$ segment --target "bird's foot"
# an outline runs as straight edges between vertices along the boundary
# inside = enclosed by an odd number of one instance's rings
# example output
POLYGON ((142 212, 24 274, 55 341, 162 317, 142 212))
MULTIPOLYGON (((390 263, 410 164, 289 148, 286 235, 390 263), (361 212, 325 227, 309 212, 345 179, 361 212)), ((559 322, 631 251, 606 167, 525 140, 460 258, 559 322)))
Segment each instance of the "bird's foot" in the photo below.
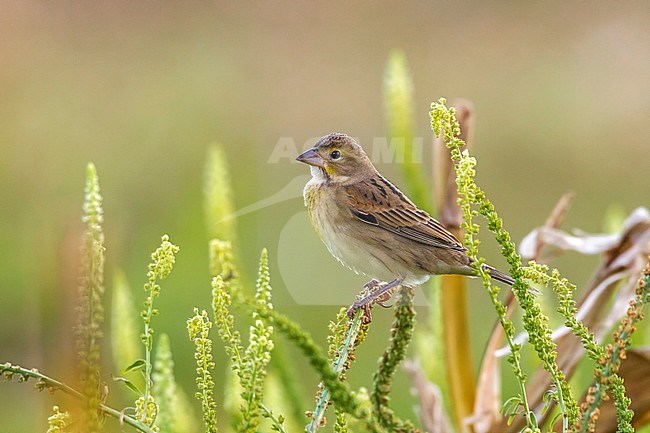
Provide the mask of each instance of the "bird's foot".
POLYGON ((362 308, 363 310, 363 315, 362 320, 364 324, 370 323, 371 319, 371 307, 377 304, 385 308, 390 307, 386 304, 389 300, 395 288, 401 284, 402 280, 398 279, 383 284, 377 280, 373 279, 364 285, 364 290, 362 290, 355 301, 350 307, 347 312, 348 317, 351 319, 353 318, 357 309, 362 308))
POLYGON ((392 305, 387 303, 391 300, 392 295, 395 291, 395 287, 387 292, 378 297, 374 302, 376 304, 384 308, 388 308, 392 307, 392 305))
POLYGON ((381 287, 381 283, 380 281, 373 278, 366 283, 365 283, 363 287, 364 291, 361 292, 360 295, 364 295, 364 292, 368 292, 366 293, 368 294, 380 288, 381 287))
POLYGON ((371 302, 367 302, 365 297, 360 297, 349 307, 347 311, 347 315, 349 319, 353 319, 358 309, 362 309, 363 315, 361 319, 363 324, 367 324, 371 322, 371 310, 372 306, 371 302))

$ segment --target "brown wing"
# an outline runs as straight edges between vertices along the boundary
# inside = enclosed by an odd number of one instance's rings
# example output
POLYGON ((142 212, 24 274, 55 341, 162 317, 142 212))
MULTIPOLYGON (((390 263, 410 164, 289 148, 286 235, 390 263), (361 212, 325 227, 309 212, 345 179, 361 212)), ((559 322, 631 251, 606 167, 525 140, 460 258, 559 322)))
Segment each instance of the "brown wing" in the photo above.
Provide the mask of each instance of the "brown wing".
POLYGON ((365 223, 379 227, 403 237, 429 246, 464 251, 465 249, 459 241, 435 219, 429 216, 426 212, 419 209, 396 187, 383 177, 378 174, 369 180, 345 187, 348 197, 348 203, 354 216, 365 223))

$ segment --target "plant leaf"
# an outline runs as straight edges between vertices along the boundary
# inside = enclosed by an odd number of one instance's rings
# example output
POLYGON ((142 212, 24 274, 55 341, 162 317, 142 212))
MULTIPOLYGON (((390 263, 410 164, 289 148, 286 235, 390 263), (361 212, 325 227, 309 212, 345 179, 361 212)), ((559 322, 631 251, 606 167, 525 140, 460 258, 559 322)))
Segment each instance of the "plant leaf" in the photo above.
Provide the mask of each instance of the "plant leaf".
POLYGON ((145 367, 146 363, 144 359, 138 359, 128 366, 123 370, 123 374, 125 374, 132 371, 139 370, 140 370, 145 367))
POLYGON ((121 382, 125 384, 128 388, 141 397, 142 393, 137 387, 137 386, 127 379, 123 377, 117 377, 113 376, 112 379, 117 382, 121 382))
MULTIPOLYGON (((596 270, 593 278, 582 292, 581 298, 578 302, 578 312, 576 317, 586 325, 594 334, 597 340, 601 341, 612 326, 625 314, 629 301, 633 298, 638 276, 646 262, 646 258, 650 251, 650 212, 645 208, 639 207, 628 216, 620 232, 612 235, 585 235, 574 236, 560 230, 542 227, 534 230, 522 243, 521 251, 524 256, 526 251, 534 251, 533 245, 537 242, 536 236, 541 236, 544 242, 561 250, 575 250, 584 254, 603 252, 603 262, 596 270)), ((558 365, 568 379, 572 377, 579 362, 585 356, 582 344, 565 326, 554 332, 553 337, 557 344, 558 365)), ((546 371, 539 369, 532 375, 528 385, 529 402, 536 413, 540 412, 544 404, 542 397, 544 393, 551 385, 546 371)), ((520 431, 523 426, 522 419, 517 419, 509 428, 498 430, 512 433, 520 431)), ((551 412, 549 409, 539 420, 541 424, 547 419, 551 412)), ((508 350, 499 350, 500 354, 507 354, 508 350)))
POLYGON ((421 421, 425 431, 441 433, 449 433, 453 430, 450 427, 449 420, 445 410, 440 390, 436 385, 428 381, 419 363, 409 360, 404 363, 404 367, 411 379, 412 385, 420 403, 419 411, 421 421))

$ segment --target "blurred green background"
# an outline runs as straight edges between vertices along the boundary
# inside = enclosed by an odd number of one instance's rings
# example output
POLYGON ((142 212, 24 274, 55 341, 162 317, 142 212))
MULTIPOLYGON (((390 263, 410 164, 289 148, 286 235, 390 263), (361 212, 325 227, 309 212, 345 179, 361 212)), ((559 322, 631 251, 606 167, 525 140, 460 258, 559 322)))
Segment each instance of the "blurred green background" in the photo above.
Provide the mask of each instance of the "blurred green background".
MULTIPOLYGON (((648 174, 650 123, 650 10, 647 2, 358 2, 164 2, 0 1, 0 362, 9 360, 70 381, 74 356, 72 340, 85 165, 90 160, 97 165, 105 203, 108 303, 114 270, 122 268, 141 302, 149 257, 165 232, 181 247, 173 275, 163 283, 155 329, 170 333, 178 380, 188 392, 193 391, 194 360, 184 325, 194 306, 209 307, 210 297, 206 233, 202 205, 203 170, 208 145, 221 142, 229 159, 236 204, 240 210, 285 189, 281 199, 237 220, 244 271, 254 272, 261 247, 269 248, 276 306, 301 323, 324 345, 328 322, 341 305, 349 304, 365 279, 339 267, 307 225, 300 196, 307 169, 287 157, 271 158, 276 148, 301 150, 310 139, 336 130, 358 137, 362 145, 386 134, 381 85, 389 52, 398 47, 407 55, 414 81, 417 134, 430 144, 429 103, 439 97, 471 99, 477 110, 475 153, 479 160, 478 179, 501 213, 516 241, 542 222, 563 191, 574 190, 578 196, 565 226, 597 232, 611 204, 629 211, 650 202, 648 174)), ((0 383, 0 433, 44 431, 54 398, 34 392, 29 385, 0 383)), ((372 369, 387 340, 391 312, 377 311, 372 332, 350 377, 355 385, 369 384, 372 369)), ((476 365, 493 322, 487 295, 473 282, 471 313, 476 365)), ((569 257, 557 263, 579 286, 587 280, 598 259, 569 257)), ((413 403, 404 374, 400 373, 396 407, 400 415, 410 416, 413 403)), ((296 352, 289 357, 305 375, 305 403, 310 403, 318 381, 296 352)), ((399 166, 386 163, 377 167, 399 185, 401 181, 399 166)), ((495 245, 486 241, 484 255, 501 265, 495 245)), ((422 169, 430 180, 431 152, 427 147, 422 169)), ((219 370, 225 366, 225 355, 218 344, 215 351, 219 370)))

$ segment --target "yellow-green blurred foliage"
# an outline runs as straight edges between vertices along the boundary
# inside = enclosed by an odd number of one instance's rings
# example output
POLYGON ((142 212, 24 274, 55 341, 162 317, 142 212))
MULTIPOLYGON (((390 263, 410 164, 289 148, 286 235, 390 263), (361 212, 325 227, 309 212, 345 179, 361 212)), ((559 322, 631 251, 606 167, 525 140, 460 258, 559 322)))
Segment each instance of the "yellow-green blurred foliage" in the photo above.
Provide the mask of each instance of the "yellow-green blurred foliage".
MULTIPOLYGON (((428 106, 441 96, 470 98, 477 110, 475 145, 480 183, 499 210, 516 241, 544 220, 560 195, 569 188, 578 194, 565 226, 598 232, 612 203, 626 210, 650 203, 650 184, 647 180, 650 92, 650 11, 645 0, 617 4, 569 2, 421 2, 385 4, 366 2, 303 3, 173 2, 0 1, 0 294, 0 359, 35 368, 69 382, 73 377, 74 345, 70 330, 74 322, 85 166, 91 159, 100 171, 105 218, 107 288, 115 287, 114 272, 120 267, 133 288, 145 283, 149 255, 165 232, 181 247, 175 268, 157 302, 156 335, 168 333, 174 353, 176 379, 189 393, 194 383, 193 349, 184 325, 194 306, 210 306, 210 280, 203 198, 204 170, 210 144, 220 143, 228 161, 236 209, 247 208, 285 189, 283 195, 237 218, 237 246, 243 275, 253 275, 261 247, 269 248, 275 305, 309 330, 324 343, 328 322, 343 304, 349 304, 364 281, 332 260, 307 223, 300 194, 307 169, 289 157, 306 147, 310 139, 334 131, 350 133, 370 150, 374 138, 387 135, 382 90, 389 53, 398 47, 406 55, 413 84, 413 134, 424 139, 422 172, 430 180, 428 106), (281 267, 308 284, 291 287, 285 281, 281 267), (309 299, 312 305, 296 304, 294 298, 309 299), (292 242, 280 244, 281 232, 292 242)), ((47 397, 19 384, 0 384, 0 431, 44 431, 59 396, 47 397)), ((386 342, 392 313, 379 311, 349 379, 354 387, 366 382, 386 342)), ((471 282, 470 314, 476 364, 494 320, 490 303, 478 282, 471 282)), ((568 256, 556 264, 579 286, 587 280, 598 259, 568 256)), ((392 404, 399 416, 411 418, 413 403, 405 374, 398 371, 392 404)), ((227 356, 218 341, 214 346, 217 388, 223 391, 227 356)), ((294 363, 306 390, 314 390, 318 380, 304 363, 294 363)), ((378 168, 397 184, 405 183, 397 164, 379 163, 378 168)), ((497 247, 486 240, 487 261, 500 265, 497 247)), ((139 306, 146 295, 137 291, 135 302, 139 306)), ((104 363, 110 360, 110 347, 104 347, 104 363)))
MULTIPOLYGON (((113 371, 117 376, 136 360, 143 358, 143 350, 141 342, 141 323, 139 319, 139 314, 133 299, 134 296, 122 271, 118 270, 113 277, 112 296, 111 304, 112 308, 111 313, 111 329, 110 333, 113 364, 113 371)), ((144 383, 140 374, 134 374, 130 378, 140 389, 144 383)))

